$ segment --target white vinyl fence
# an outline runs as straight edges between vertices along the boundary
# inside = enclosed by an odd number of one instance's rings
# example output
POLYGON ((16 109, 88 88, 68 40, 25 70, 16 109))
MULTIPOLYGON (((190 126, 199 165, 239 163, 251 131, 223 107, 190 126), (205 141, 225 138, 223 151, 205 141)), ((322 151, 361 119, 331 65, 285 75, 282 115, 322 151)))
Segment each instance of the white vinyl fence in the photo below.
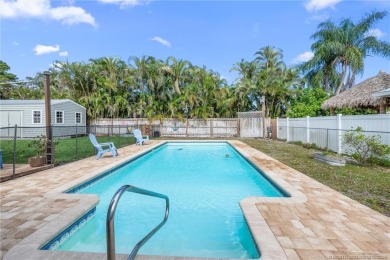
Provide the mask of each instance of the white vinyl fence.
POLYGON ((345 153, 347 149, 346 145, 343 144, 343 137, 347 130, 354 130, 358 127, 362 127, 365 135, 370 136, 375 135, 380 136, 381 143, 390 145, 390 114, 361 115, 345 116, 340 114, 336 116, 320 117, 290 118, 278 118, 277 121, 278 134, 277 138, 286 140, 288 142, 299 141, 303 143, 314 144, 320 147, 325 148, 340 153, 345 153))

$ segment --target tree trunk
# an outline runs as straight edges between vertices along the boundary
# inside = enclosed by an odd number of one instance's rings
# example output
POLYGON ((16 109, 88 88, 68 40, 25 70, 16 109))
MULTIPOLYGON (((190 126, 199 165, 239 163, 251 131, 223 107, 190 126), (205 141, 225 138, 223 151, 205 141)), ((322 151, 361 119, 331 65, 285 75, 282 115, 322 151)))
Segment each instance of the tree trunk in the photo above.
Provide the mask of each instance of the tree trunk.
POLYGON ((347 70, 347 66, 345 62, 343 62, 342 65, 342 72, 340 76, 340 81, 336 90, 336 95, 340 94, 341 88, 343 84, 344 80, 347 70))
POLYGON ((332 106, 330 109, 330 116, 334 116, 334 109, 332 106))
POLYGON ((324 69, 324 88, 323 88, 325 92, 327 92, 329 87, 329 81, 328 70, 326 69, 324 69))
POLYGON ((175 81, 174 88, 175 88, 175 92, 179 95, 181 95, 181 94, 179 86, 179 81, 178 77, 175 81))
POLYGON ((381 104, 379 107, 379 113, 382 114, 386 114, 386 105, 385 104, 381 104))

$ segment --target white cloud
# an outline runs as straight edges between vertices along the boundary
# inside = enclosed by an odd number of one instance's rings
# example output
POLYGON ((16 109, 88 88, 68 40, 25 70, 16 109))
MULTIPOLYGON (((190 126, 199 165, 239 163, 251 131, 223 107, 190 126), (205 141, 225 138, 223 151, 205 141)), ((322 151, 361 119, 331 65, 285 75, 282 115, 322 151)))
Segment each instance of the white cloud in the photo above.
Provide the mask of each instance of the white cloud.
POLYGON ((0 0, 0 18, 7 18, 11 19, 22 18, 36 18, 45 19, 49 18, 69 25, 81 23, 86 23, 96 27, 97 24, 93 16, 80 7, 72 6, 62 6, 53 8, 50 4, 50 0, 18 0, 14 1, 4 0, 0 0))
POLYGON ((328 8, 334 8, 336 4, 342 1, 343 0, 309 0, 305 3, 305 7, 307 11, 317 11, 328 8))
POLYGON ((310 17, 311 18, 306 19, 306 23, 309 24, 312 22, 310 21, 321 22, 322 22, 328 19, 329 19, 329 15, 325 14, 315 14, 310 17))
POLYGON ((366 36, 373 36, 377 38, 380 38, 386 35, 386 34, 379 29, 375 28, 377 29, 373 29, 369 30, 366 36))
POLYGON ((150 39, 150 40, 158 42, 163 45, 169 47, 171 47, 171 43, 168 41, 160 37, 156 36, 150 39))
POLYGON ((13 41, 13 45, 18 46, 20 45, 19 42, 15 41, 13 41))
POLYGON ((60 55, 58 56, 64 57, 68 56, 68 52, 67 51, 63 51, 58 53, 60 55))
POLYGON ((33 50, 35 51, 35 55, 41 55, 50 53, 54 52, 58 52, 60 50, 60 46, 58 44, 53 46, 48 45, 44 45, 38 44, 33 50))
POLYGON ((115 4, 120 5, 121 8, 124 8, 130 6, 134 6, 143 4, 149 2, 146 0, 98 0, 99 2, 107 4, 115 4))
POLYGON ((68 7, 59 7, 51 9, 49 15, 52 19, 61 21, 62 23, 71 25, 80 23, 84 23, 92 25, 92 26, 96 27, 97 25, 93 16, 88 13, 85 12, 85 10, 79 7, 70 6, 68 7))
POLYGON ((306 52, 300 54, 296 57, 293 59, 292 63, 295 64, 308 61, 312 58, 314 57, 314 53, 310 51, 306 51, 306 52))

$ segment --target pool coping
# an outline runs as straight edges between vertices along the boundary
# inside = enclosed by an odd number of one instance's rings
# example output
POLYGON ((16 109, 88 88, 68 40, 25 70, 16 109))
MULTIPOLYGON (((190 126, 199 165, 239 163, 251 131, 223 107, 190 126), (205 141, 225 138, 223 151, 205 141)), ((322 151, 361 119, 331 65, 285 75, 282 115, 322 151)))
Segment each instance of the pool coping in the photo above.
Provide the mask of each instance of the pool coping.
MULTIPOLYGON (((264 175, 291 196, 289 197, 272 198, 260 197, 249 197, 240 201, 240 205, 256 245, 261 253, 260 260, 269 259, 287 259, 286 254, 265 220, 255 205, 261 203, 303 203, 307 201, 307 197, 295 187, 291 185, 273 171, 252 160, 253 155, 237 146, 241 142, 236 140, 165 140, 152 145, 146 150, 140 151, 125 158, 118 157, 118 161, 113 165, 108 165, 97 170, 87 173, 83 176, 67 183, 44 194, 44 197, 53 198, 69 199, 76 198, 80 200, 78 204, 66 212, 21 241, 10 249, 6 254, 3 259, 45 259, 54 257, 57 259, 67 259, 71 258, 82 259, 98 258, 99 259, 106 259, 106 253, 97 253, 60 251, 38 250, 64 230, 70 226, 78 219, 95 207, 99 200, 98 195, 63 193, 74 187, 103 174, 109 170, 143 155, 156 148, 169 142, 187 142, 228 143, 255 166, 261 170, 264 175)), ((161 256, 140 256, 139 259, 180 259, 184 257, 161 256)), ((127 259, 127 255, 117 254, 117 259, 127 259)), ((272 160, 274 159, 258 152, 260 155, 265 156, 272 160)), ((185 257, 187 259, 201 259, 195 258, 185 257)))

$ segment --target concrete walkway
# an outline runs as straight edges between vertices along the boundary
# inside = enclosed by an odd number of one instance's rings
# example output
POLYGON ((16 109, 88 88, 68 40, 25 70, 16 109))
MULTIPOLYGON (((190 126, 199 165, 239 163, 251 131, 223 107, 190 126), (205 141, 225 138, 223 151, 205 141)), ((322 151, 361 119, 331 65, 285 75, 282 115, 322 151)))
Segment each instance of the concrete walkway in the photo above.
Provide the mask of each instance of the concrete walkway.
MULTIPOLYGON (((240 204, 252 233, 262 253, 261 259, 390 259, 390 218, 383 215, 345 196, 293 169, 271 158, 239 141, 228 141, 280 186, 290 194, 291 198, 263 198, 253 197, 243 200, 240 204)), ((164 141, 153 141, 151 145, 139 146, 132 145, 119 150, 119 157, 114 158, 107 153, 100 161, 92 157, 2 183, 0 184, 1 196, 0 206, 1 234, 1 257, 6 255, 5 259, 89 259, 93 258, 104 259, 106 254, 51 251, 37 249, 97 204, 99 199, 95 195, 63 194, 65 190, 150 149, 164 141)), ((150 257, 150 259, 173 259, 173 257, 150 257)), ((118 259, 127 259, 122 255, 118 259)), ((149 257, 140 257, 140 259, 149 259, 149 257)))

